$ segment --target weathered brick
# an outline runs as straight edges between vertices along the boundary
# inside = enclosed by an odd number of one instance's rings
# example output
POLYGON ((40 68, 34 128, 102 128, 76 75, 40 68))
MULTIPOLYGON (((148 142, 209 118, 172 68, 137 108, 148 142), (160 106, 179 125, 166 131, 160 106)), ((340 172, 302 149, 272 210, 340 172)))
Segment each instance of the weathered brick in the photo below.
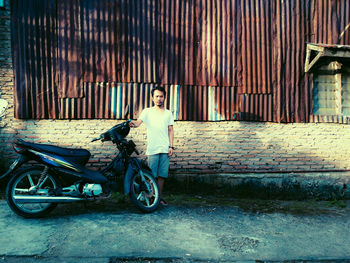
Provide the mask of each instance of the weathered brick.
POLYGON ((98 161, 103 162, 110 162, 113 160, 109 158, 102 158, 98 161))

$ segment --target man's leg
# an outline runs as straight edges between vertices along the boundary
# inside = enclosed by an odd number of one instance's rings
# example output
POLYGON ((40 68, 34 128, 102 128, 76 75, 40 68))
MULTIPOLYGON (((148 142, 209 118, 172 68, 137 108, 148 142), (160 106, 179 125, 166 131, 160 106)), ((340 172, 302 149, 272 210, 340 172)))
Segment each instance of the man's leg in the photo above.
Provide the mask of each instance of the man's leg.
POLYGON ((162 194, 164 185, 165 179, 161 177, 158 177, 157 180, 160 192, 161 196, 162 194))
POLYGON ((152 171, 152 174, 154 178, 157 178, 158 176, 159 159, 159 154, 155 154, 153 155, 149 155, 148 158, 148 165, 152 171))
MULTIPOLYGON (((163 191, 164 187, 164 183, 166 178, 168 178, 169 166, 169 158, 168 154, 161 153, 159 157, 158 177, 158 183, 161 195, 162 196, 163 191)), ((163 199, 161 199, 161 203, 164 205, 167 205, 166 201, 163 199)))

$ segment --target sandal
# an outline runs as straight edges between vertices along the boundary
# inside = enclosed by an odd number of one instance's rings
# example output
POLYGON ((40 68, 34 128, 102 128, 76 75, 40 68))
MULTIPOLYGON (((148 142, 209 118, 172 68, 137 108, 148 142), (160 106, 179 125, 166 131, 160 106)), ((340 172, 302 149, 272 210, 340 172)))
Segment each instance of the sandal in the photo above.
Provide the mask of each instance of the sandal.
POLYGON ((160 200, 160 204, 164 206, 168 206, 168 204, 162 197, 160 200))

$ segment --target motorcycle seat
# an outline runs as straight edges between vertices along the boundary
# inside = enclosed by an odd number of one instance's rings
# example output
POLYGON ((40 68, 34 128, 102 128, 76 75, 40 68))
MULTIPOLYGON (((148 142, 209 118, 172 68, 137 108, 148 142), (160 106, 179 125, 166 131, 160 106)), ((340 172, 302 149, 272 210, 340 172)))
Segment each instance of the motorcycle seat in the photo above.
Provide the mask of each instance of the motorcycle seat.
POLYGON ((34 143, 27 142, 21 139, 17 139, 17 144, 22 145, 31 149, 43 152, 57 155, 71 159, 78 163, 85 164, 89 159, 91 155, 91 154, 88 150, 84 149, 77 149, 65 148, 46 144, 42 144, 34 143))

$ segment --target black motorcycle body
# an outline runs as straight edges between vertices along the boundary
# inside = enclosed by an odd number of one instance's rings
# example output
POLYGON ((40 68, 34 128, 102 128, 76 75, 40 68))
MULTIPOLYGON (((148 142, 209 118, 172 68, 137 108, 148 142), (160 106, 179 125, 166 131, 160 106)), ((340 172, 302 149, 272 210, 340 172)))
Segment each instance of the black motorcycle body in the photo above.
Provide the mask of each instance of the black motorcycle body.
POLYGON ((117 182, 118 178, 123 177, 123 191, 125 195, 129 195, 133 203, 143 212, 152 212, 157 209, 160 199, 159 187, 148 166, 135 157, 130 156, 134 153, 139 154, 133 141, 125 139, 130 130, 129 124, 131 119, 113 127, 93 140, 110 141, 116 145, 119 153, 105 168, 100 171, 89 169, 85 166, 88 162, 91 155, 89 151, 84 149, 71 149, 45 144, 30 143, 19 139, 13 145, 14 150, 19 154, 18 158, 0 178, 11 177, 7 185, 6 194, 7 202, 13 211, 23 217, 41 217, 55 208, 58 203, 85 201, 90 201, 103 198, 108 198, 111 194, 119 189, 117 182))

